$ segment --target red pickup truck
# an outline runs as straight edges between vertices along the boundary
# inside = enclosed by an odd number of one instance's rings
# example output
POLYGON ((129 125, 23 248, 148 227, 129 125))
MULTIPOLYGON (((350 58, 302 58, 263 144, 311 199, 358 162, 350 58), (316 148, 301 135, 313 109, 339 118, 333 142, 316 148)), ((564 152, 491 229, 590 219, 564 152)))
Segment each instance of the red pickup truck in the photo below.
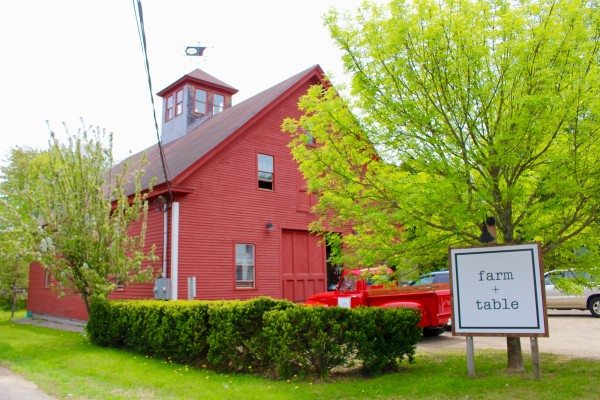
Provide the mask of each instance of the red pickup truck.
POLYGON ((338 306, 352 308, 362 306, 395 307, 411 308, 420 311, 421 319, 418 326, 422 327, 424 336, 437 336, 446 330, 451 321, 451 306, 450 289, 448 283, 438 283, 427 285, 399 286, 391 279, 392 271, 387 269, 383 274, 381 269, 368 268, 362 269, 345 270, 335 290, 311 295, 304 304, 311 305, 338 306), (387 273, 389 282, 379 283, 383 279, 372 279, 383 277, 385 282, 387 273))

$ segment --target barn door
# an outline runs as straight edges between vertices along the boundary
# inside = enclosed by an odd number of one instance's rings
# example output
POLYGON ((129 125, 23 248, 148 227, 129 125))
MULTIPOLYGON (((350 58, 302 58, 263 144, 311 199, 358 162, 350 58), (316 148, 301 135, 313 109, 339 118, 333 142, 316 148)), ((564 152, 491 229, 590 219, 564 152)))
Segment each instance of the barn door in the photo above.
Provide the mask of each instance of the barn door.
POLYGON ((283 297, 289 300, 297 302, 301 302, 307 299, 311 294, 322 292, 326 290, 326 261, 324 245, 320 244, 321 237, 315 235, 311 235, 308 231, 292 230, 283 230, 282 235, 282 261, 283 297))

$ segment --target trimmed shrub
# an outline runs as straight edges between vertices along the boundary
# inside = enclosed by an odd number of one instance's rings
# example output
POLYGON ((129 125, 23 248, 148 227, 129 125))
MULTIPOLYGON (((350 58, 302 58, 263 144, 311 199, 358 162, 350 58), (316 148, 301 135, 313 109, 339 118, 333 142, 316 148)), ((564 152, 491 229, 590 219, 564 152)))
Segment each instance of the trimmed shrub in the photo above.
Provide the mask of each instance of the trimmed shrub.
POLYGON ((89 338, 92 343, 102 346, 119 348, 124 346, 124 341, 127 335, 127 320, 123 315, 119 306, 124 303, 114 302, 109 302, 105 300, 96 300, 91 303, 88 321, 86 326, 86 330, 89 338))
POLYGON ((275 364, 278 376, 288 377, 294 374, 308 375, 312 370, 321 377, 326 377, 330 372, 332 368, 347 365, 354 349, 354 343, 348 340, 352 329, 351 324, 351 310, 343 308, 309 307, 295 307, 280 311, 270 311, 265 316, 264 336, 267 337, 269 353, 275 364))
POLYGON ((140 353, 166 358, 180 362, 198 364, 204 362, 208 348, 207 338, 208 334, 208 311, 212 303, 204 302, 170 302, 147 300, 141 301, 127 301, 99 302, 92 304, 87 329, 90 339, 94 344, 113 347, 126 347, 140 353))
POLYGON ((421 329, 417 327, 420 317, 418 311, 402 308, 361 307, 352 310, 351 321, 352 330, 350 340, 356 345, 356 358, 362 362, 362 371, 368 374, 377 373, 395 368, 405 357, 412 362, 416 348, 416 344, 421 335, 421 329))
POLYGON ((219 307, 212 307, 209 311, 209 321, 210 329, 208 339, 209 348, 207 359, 212 368, 222 371, 263 371, 268 368, 271 362, 263 333, 263 317, 266 312, 272 310, 281 310, 295 307, 294 303, 284 300, 277 300, 267 297, 259 297, 248 301, 233 301, 224 303, 219 307))
POLYGON ((352 362, 360 362, 364 372, 377 373, 394 367, 406 357, 411 361, 421 332, 417 325, 420 316, 414 310, 376 307, 354 309, 299 306, 287 301, 262 297, 247 301, 200 302, 196 301, 97 301, 92 303, 87 329, 91 343, 112 347, 124 347, 140 353, 194 365, 208 364, 215 370, 252 373, 273 372, 282 377, 298 374, 305 376, 314 373, 321 377, 328 376, 333 368, 345 366, 352 362))

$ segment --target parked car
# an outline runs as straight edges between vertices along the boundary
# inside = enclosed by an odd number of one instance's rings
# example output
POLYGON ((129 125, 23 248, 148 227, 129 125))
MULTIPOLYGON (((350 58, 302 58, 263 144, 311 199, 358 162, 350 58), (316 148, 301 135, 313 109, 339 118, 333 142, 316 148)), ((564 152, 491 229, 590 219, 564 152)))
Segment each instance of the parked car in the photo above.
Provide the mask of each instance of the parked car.
POLYGON ((440 283, 444 283, 449 284, 449 270, 441 270, 427 273, 420 276, 417 280, 411 281, 408 284, 408 286, 413 286, 428 285, 440 283))
POLYGON ((578 280, 584 280, 589 281, 591 277, 587 274, 579 275, 578 273, 568 270, 556 270, 545 273, 545 280, 546 302, 547 308, 552 309, 568 309, 589 310, 594 317, 600 318, 600 285, 594 289, 584 288, 583 294, 572 294, 564 292, 554 285, 561 279, 578 280))

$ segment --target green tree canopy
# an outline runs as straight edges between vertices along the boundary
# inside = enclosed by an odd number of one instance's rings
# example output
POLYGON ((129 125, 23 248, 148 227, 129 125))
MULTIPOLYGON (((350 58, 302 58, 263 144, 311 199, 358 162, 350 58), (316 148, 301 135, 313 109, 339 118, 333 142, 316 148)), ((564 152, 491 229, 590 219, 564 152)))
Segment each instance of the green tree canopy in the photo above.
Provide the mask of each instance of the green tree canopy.
POLYGON ((31 238, 29 250, 51 275, 55 288, 59 294, 80 294, 88 311, 93 298, 104 298, 119 284, 148 280, 152 274, 152 269, 148 262, 154 260, 154 252, 144 250, 147 210, 146 195, 141 192, 140 181, 142 170, 131 170, 126 164, 118 174, 111 173, 112 160, 112 138, 97 129, 88 128, 80 130, 76 135, 69 135, 66 143, 61 143, 52 132, 48 150, 39 153, 14 152, 9 164, 3 171, 4 179, 3 187, 11 191, 11 202, 23 217, 13 222, 13 226, 31 238), (21 168, 21 162, 24 158, 31 161, 28 168, 21 168), (125 188, 131 186, 132 181, 136 186, 133 194, 127 193, 125 188))
POLYGON ((331 12, 326 20, 334 40, 343 51, 344 68, 353 76, 349 97, 341 98, 334 88, 313 87, 300 104, 306 115, 297 121, 287 120, 284 127, 296 136, 292 150, 309 182, 309 189, 321 195, 316 209, 322 217, 321 225, 353 226, 353 233, 344 238, 358 264, 385 262, 407 268, 417 265, 428 266, 446 258, 449 246, 477 244, 481 232, 479 228, 488 215, 496 218, 499 242, 516 243, 538 240, 542 245, 547 267, 576 267, 588 270, 598 267, 600 188, 600 66, 600 12, 597 1, 469 1, 395 0, 384 6, 364 4, 355 17, 331 12), (303 131, 309 130, 319 146, 305 146, 303 131))
MULTIPOLYGON (((339 97, 334 88, 314 87, 299 103, 306 116, 285 122, 283 128, 294 135, 292 151, 308 181, 309 190, 321 195, 316 210, 322 217, 313 229, 352 225, 352 233, 345 237, 350 263, 367 265, 384 262, 403 268, 430 267, 446 260, 448 247, 478 244, 481 223, 489 216, 496 218, 499 243, 541 242, 546 268, 569 267, 600 275, 600 159, 600 9, 598 0, 392 0, 386 7, 364 3, 355 16, 332 12, 325 18, 332 36, 342 52, 345 69, 353 77, 348 98, 339 97), (318 146, 306 145, 307 130, 318 146)), ((509 370, 523 370, 519 338, 507 338, 509 370)))
POLYGON ((34 150, 16 148, 11 150, 8 164, 3 167, 1 171, 2 176, 0 180, 0 292, 2 296, 11 299, 11 312, 13 317, 18 299, 24 297, 28 283, 29 264, 38 254, 35 236, 26 228, 35 222, 28 198, 35 194, 31 190, 39 176, 40 169, 44 167, 47 159, 44 154, 34 150))

